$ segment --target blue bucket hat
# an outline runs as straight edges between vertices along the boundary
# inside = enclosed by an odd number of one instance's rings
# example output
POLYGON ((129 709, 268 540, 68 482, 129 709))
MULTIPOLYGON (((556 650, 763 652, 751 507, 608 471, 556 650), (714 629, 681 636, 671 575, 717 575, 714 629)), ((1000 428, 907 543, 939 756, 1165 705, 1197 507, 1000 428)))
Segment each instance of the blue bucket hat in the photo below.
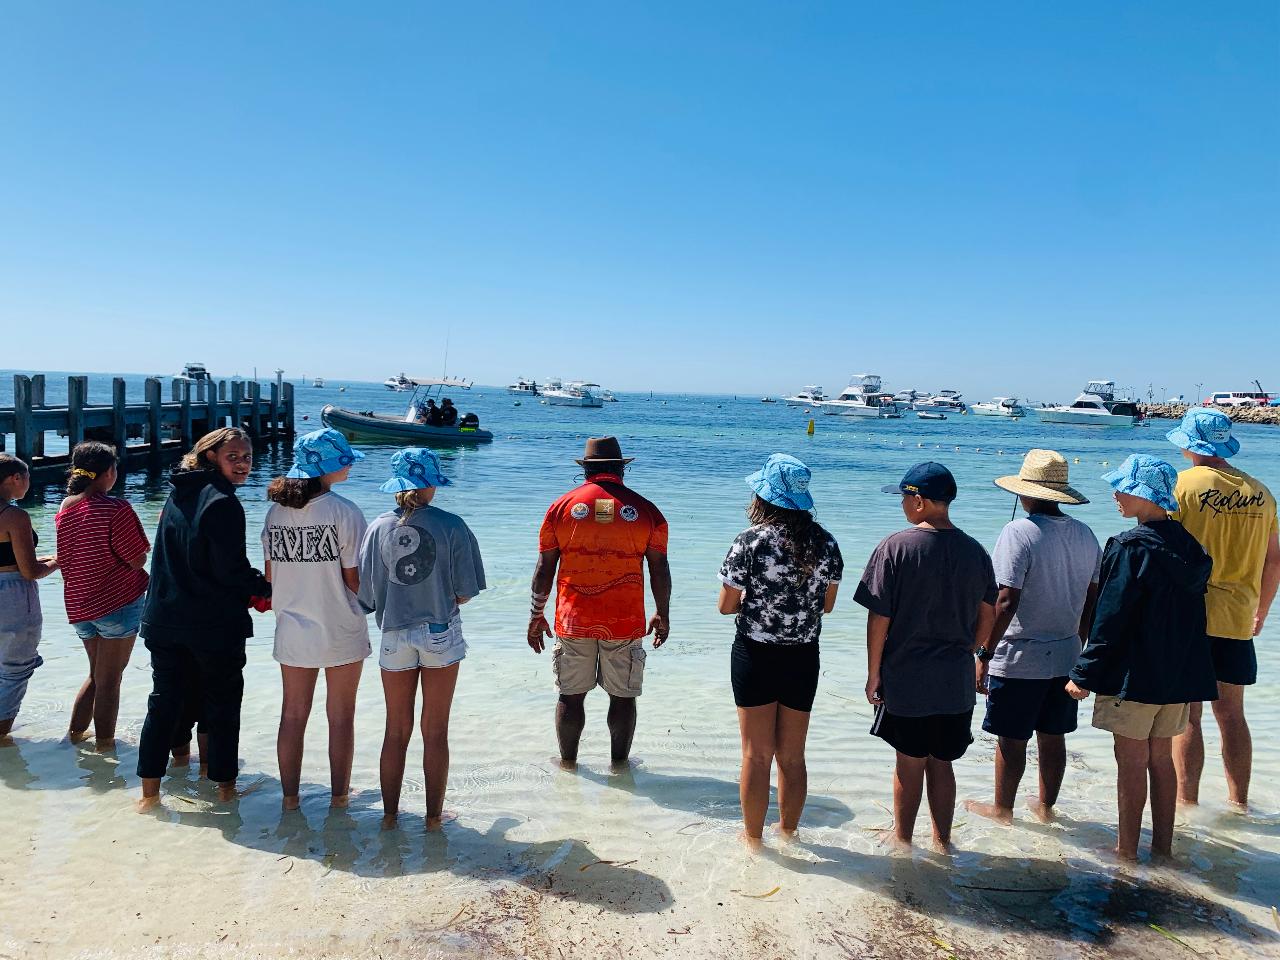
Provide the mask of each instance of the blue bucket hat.
POLYGON ((294 447, 294 466, 284 475, 291 479, 318 478, 326 474, 337 472, 364 458, 364 454, 353 449, 345 437, 337 430, 329 428, 306 433, 296 440, 294 447))
POLYGON ((1176 511, 1179 507, 1174 495, 1178 474, 1172 465, 1154 456, 1139 454, 1129 456, 1118 468, 1103 475, 1102 479, 1118 492, 1141 497, 1168 511, 1176 511))
POLYGON ((1166 433, 1166 439, 1182 449, 1201 455, 1228 458, 1239 452, 1240 442, 1232 436, 1232 422, 1229 416, 1220 411, 1202 408, 1188 410, 1178 427, 1166 433))
POLYGON ((394 476, 381 485, 380 491, 392 493, 449 485, 451 481, 443 475, 438 457, 432 450, 411 447, 398 451, 392 456, 391 463, 394 476))
POLYGON ((813 508, 814 502, 809 490, 811 471, 803 462, 789 455, 776 453, 769 456, 762 469, 745 478, 745 482, 762 500, 786 509, 807 511, 813 508))

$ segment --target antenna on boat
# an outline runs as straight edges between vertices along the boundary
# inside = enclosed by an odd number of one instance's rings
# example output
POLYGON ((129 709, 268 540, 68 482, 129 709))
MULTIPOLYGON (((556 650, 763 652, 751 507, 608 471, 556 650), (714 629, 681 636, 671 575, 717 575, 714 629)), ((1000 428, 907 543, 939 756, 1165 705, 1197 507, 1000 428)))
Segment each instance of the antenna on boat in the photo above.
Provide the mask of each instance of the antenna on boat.
POLYGON ((451 330, 447 327, 446 334, 446 342, 444 354, 444 363, 442 373, 442 379, 447 379, 447 368, 450 338, 451 334, 451 330))

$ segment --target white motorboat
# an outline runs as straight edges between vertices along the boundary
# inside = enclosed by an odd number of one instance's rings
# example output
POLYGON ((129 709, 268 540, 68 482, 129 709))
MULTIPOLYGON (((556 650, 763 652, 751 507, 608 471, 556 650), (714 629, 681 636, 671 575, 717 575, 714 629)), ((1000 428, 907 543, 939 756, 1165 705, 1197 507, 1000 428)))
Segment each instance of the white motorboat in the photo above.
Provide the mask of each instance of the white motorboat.
POLYGON ((900 418, 901 414, 891 395, 883 393, 881 389, 881 377, 873 374, 857 374, 851 378, 848 386, 833 400, 826 400, 814 405, 819 407, 825 415, 833 415, 878 418, 900 418))
POLYGON ((312 384, 313 388, 325 388, 325 379, 322 377, 315 377, 312 384))
POLYGON ((814 385, 806 385, 795 395, 784 398, 784 403, 789 406, 797 406, 810 407, 823 402, 826 398, 821 386, 814 385))
POLYGON ((916 414, 917 419, 924 420, 936 420, 945 421, 947 418, 946 414, 934 411, 918 411, 916 414))
POLYGON ((384 386, 393 391, 400 392, 405 392, 416 389, 414 380, 405 376, 402 371, 399 375, 388 377, 384 382, 384 386))
POLYGON ((1116 399, 1114 380, 1095 380, 1089 382, 1082 393, 1069 405, 1052 405, 1033 409, 1041 422, 1097 425, 1102 426, 1134 426, 1142 417, 1135 401, 1123 398, 1116 399))
POLYGON ((1026 409, 1019 403, 1019 399, 1015 397, 996 397, 990 402, 974 404, 969 408, 971 413, 981 416, 1001 416, 1013 418, 1020 418, 1026 416, 1026 409))
POLYGON ((538 396, 540 393, 537 383, 532 380, 521 377, 514 383, 507 386, 507 390, 509 394, 520 396, 538 396))
POLYGON ((204 363, 190 362, 184 365, 181 373, 175 379, 193 382, 206 381, 211 379, 204 363))
POLYGON ((597 408, 603 405, 602 389, 598 384, 582 381, 573 381, 566 383, 554 378, 542 387, 542 394, 547 403, 551 405, 569 406, 587 408, 597 408))
POLYGON ((917 411, 937 411, 945 413, 967 413, 967 407, 958 391, 952 390, 942 390, 939 394, 928 398, 916 400, 913 404, 913 409, 917 411))
POLYGON ((601 399, 605 402, 610 402, 614 403, 619 402, 617 397, 609 390, 606 389, 601 391, 601 399))

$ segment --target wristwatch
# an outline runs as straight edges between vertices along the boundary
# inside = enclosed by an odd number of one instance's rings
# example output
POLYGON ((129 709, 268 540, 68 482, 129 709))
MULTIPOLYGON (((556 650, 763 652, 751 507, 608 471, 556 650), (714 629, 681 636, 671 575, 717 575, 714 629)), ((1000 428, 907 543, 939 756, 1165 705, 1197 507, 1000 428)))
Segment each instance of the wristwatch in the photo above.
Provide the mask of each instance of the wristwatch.
POLYGON ((977 659, 983 662, 989 662, 994 656, 995 650, 986 648, 985 646, 981 646, 976 652, 977 659))

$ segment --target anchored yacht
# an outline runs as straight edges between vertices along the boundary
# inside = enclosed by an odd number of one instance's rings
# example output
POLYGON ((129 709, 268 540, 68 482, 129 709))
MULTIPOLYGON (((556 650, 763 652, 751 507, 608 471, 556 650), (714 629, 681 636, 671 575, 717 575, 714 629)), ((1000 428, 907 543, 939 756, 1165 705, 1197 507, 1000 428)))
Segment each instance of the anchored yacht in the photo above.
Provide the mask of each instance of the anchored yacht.
POLYGON ((1042 422, 1084 424, 1107 426, 1134 426, 1142 417, 1135 400, 1115 398, 1115 381, 1105 380, 1089 381, 1082 393, 1069 406, 1059 405, 1035 408, 1036 415, 1042 422))
POLYGON ((946 413, 964 413, 968 411, 960 393, 954 390, 942 390, 939 394, 925 399, 917 399, 912 406, 915 411, 936 411, 946 413))
POLYGON ((602 388, 598 384, 582 381, 572 381, 564 384, 558 379, 552 379, 542 387, 542 396, 549 404, 554 405, 594 408, 603 406, 602 388))
POLYGON ((891 395, 883 393, 881 377, 873 374, 857 374, 851 378, 848 386, 834 400, 825 400, 816 405, 827 415, 851 416, 877 418, 900 418, 901 414, 891 395))
POLYGON ((508 385, 507 390, 509 394, 520 396, 520 395, 535 396, 541 395, 536 381, 520 377, 515 383, 508 385))
POLYGON ((982 416, 1000 416, 1014 418, 1020 418, 1026 416, 1026 409, 1020 403, 1017 397, 996 397, 990 402, 974 404, 969 408, 971 413, 982 416))
POLYGON ((784 398, 784 402, 789 406, 803 406, 808 407, 820 404, 826 399, 822 387, 815 385, 806 385, 795 395, 784 398))

